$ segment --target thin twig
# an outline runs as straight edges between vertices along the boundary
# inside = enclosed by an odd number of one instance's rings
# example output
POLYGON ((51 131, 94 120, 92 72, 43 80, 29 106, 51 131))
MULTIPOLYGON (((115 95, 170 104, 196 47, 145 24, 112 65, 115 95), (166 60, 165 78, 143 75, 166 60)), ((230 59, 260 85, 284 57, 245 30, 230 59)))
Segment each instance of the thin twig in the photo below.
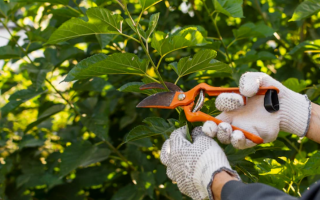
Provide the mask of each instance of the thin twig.
MULTIPOLYGON (((127 12, 128 15, 131 21, 134 25, 136 30, 136 32, 140 41, 140 44, 144 51, 147 55, 155 71, 155 72, 157 75, 160 81, 160 82, 168 92, 169 90, 163 80, 160 73, 159 73, 158 69, 154 63, 149 53, 144 44, 141 36, 139 31, 137 27, 138 27, 138 23, 135 22, 132 17, 126 6, 125 5, 125 10, 123 11, 127 12)), ((157 64, 160 65, 160 63, 157 64)))
POLYGON ((109 147, 111 149, 125 162, 127 163, 130 168, 134 171, 135 171, 135 169, 123 155, 108 141, 106 139, 105 142, 109 147))
POLYGON ((204 4, 203 4, 206 10, 209 15, 209 16, 211 19, 216 30, 218 35, 218 39, 222 42, 221 43, 223 46, 224 47, 227 60, 228 63, 230 64, 232 62, 229 56, 228 49, 228 47, 224 44, 223 39, 220 33, 220 31, 217 25, 217 19, 219 15, 219 13, 218 11, 216 15, 214 19, 213 16, 213 15, 215 12, 210 13, 209 9, 204 1, 204 4))

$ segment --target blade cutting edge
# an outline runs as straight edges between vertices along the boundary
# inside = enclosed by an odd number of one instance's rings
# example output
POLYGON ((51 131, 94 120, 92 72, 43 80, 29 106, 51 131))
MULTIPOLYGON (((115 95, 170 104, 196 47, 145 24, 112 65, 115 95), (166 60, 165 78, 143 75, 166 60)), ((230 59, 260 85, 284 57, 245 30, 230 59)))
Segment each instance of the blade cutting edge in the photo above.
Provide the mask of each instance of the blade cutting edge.
POLYGON ((169 108, 176 93, 177 92, 162 92, 150 96, 142 100, 137 106, 139 108, 169 108))

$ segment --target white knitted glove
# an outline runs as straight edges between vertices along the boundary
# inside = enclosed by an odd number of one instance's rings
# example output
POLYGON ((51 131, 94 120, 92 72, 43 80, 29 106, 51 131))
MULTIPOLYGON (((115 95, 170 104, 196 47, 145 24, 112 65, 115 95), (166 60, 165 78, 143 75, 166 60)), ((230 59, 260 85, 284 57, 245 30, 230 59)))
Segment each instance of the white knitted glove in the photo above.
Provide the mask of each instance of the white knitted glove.
POLYGON ((196 200, 200 200, 208 198, 213 199, 211 189, 212 180, 215 174, 223 170, 240 179, 237 173, 232 170, 225 154, 218 144, 213 140, 202 132, 200 127, 195 128, 192 133, 193 143, 190 143, 186 138, 186 127, 181 127, 173 132, 168 140, 163 144, 160 156, 160 159, 163 164, 167 166, 167 175, 171 180, 176 182, 180 191, 185 194, 196 200))
POLYGON ((209 136, 213 137, 216 135, 221 142, 227 144, 231 143, 235 148, 242 149, 251 147, 257 144, 245 138, 241 131, 232 131, 230 124, 236 126, 259 136, 264 139, 264 143, 272 142, 276 139, 280 130, 294 134, 300 137, 305 136, 308 131, 311 113, 311 103, 306 95, 302 95, 289 89, 271 77, 264 73, 258 72, 248 72, 243 74, 240 80, 240 93, 245 96, 249 97, 245 106, 244 105, 242 97, 238 94, 232 93, 223 93, 218 96, 215 103, 218 110, 223 111, 217 118, 228 123, 221 123, 217 126, 213 121, 207 121, 203 127, 203 131, 209 136), (280 110, 274 113, 268 113, 264 107, 264 95, 255 95, 260 87, 264 87, 267 86, 276 86, 280 91, 278 95, 280 106, 280 110))

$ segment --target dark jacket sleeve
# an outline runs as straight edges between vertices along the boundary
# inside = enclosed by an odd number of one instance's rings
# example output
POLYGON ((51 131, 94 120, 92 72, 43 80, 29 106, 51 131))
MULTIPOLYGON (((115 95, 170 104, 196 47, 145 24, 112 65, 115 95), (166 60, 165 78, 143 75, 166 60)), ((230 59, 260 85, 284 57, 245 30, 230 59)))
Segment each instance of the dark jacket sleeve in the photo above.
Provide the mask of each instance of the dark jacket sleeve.
POLYGON ((267 185, 259 183, 246 184, 239 181, 230 181, 225 184, 222 190, 221 196, 221 200, 299 200, 320 200, 320 181, 312 186, 303 194, 301 198, 296 198, 289 195, 277 189, 267 185))

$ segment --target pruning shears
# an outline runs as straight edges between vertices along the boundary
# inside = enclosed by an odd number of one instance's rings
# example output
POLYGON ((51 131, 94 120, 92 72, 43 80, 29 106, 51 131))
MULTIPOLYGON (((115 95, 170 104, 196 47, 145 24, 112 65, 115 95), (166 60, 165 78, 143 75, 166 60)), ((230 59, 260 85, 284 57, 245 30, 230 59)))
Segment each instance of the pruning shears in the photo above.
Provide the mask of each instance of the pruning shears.
MULTIPOLYGON (((235 93, 240 94, 239 88, 232 88, 214 87, 209 85, 205 83, 201 83, 196 86, 192 89, 184 93, 181 88, 174 84, 173 83, 165 82, 165 84, 170 91, 168 92, 160 92, 152 95, 142 100, 136 107, 143 108, 155 108, 170 109, 174 109, 178 107, 182 107, 185 113, 186 117, 189 122, 204 122, 209 120, 219 124, 224 122, 216 118, 200 111, 204 103, 206 93, 210 96, 217 96, 222 93, 235 93), (199 94, 199 97, 195 105, 194 101, 199 94)), ((264 106, 268 112, 275 112, 279 110, 279 102, 278 97, 279 89, 275 87, 272 86, 268 87, 260 87, 256 95, 265 95, 264 102, 264 106)), ((238 130, 242 131, 245 137, 250 140, 257 144, 263 143, 263 139, 256 135, 235 126, 231 126, 233 130, 238 130)), ((151 83, 140 86, 140 90, 153 89, 165 89, 163 85, 159 83, 151 83)), ((245 96, 242 96, 245 104, 247 99, 245 96)))

